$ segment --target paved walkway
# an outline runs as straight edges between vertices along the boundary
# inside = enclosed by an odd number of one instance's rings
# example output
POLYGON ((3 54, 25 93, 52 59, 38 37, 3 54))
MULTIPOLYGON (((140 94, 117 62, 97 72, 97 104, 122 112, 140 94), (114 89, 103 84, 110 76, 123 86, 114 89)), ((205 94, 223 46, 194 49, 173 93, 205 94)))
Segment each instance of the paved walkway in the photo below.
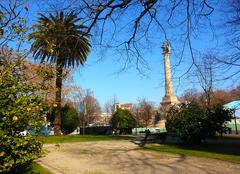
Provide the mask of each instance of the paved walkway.
POLYGON ((128 141, 100 141, 96 142, 72 143, 61 144, 60 146, 51 145, 49 144, 43 146, 51 152, 44 157, 39 159, 38 162, 52 171, 57 174, 129 174, 235 174, 240 173, 240 165, 235 163, 226 162, 224 161, 204 158, 188 157, 183 155, 179 155, 164 153, 149 152, 140 150, 135 150, 139 147, 128 141))

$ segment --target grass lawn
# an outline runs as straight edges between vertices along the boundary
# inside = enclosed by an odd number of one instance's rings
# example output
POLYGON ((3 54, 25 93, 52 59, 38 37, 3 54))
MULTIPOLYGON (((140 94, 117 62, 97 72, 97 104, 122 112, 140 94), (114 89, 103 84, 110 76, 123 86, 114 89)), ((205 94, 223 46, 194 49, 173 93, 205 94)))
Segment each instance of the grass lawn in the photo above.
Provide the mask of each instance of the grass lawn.
POLYGON ((52 173, 48 170, 38 164, 34 162, 29 167, 28 169, 27 167, 27 171, 21 171, 21 170, 15 173, 16 174, 54 174, 52 173))
POLYGON ((42 139, 45 144, 62 143, 80 142, 95 141, 101 141, 118 140, 129 140, 133 138, 131 136, 127 136, 109 135, 67 135, 65 136, 52 136, 42 137, 42 139))
POLYGON ((225 137, 223 138, 211 139, 210 141, 198 146, 189 146, 178 144, 172 144, 152 145, 148 145, 142 148, 143 150, 147 150, 159 152, 165 152, 191 156, 211 158, 223 160, 240 163, 240 137, 225 137))
POLYGON ((38 164, 36 163, 34 163, 32 164, 32 168, 31 172, 35 174, 52 174, 50 171, 44 168, 38 164))

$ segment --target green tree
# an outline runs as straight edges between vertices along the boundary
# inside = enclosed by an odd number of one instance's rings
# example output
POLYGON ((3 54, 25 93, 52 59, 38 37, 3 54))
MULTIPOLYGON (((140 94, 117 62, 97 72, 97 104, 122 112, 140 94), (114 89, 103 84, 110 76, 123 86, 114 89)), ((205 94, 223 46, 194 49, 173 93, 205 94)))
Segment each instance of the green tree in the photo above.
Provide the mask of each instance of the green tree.
POLYGON ((76 129, 79 124, 78 113, 74 107, 69 104, 66 104, 62 109, 62 114, 61 125, 61 129, 63 133, 68 134, 72 132, 76 129))
POLYGON ((172 108, 169 112, 167 117, 166 124, 167 131, 175 134, 186 143, 195 144, 199 144, 204 139, 209 136, 212 136, 217 134, 221 134, 227 130, 225 122, 231 120, 232 116, 232 112, 223 108, 222 106, 216 106, 209 108, 207 108, 195 103, 188 104, 183 104, 178 108, 172 108))
POLYGON ((65 14, 62 10, 61 12, 54 14, 50 14, 48 18, 42 14, 38 14, 40 15, 38 22, 34 27, 35 31, 30 34, 29 37, 30 40, 34 40, 31 49, 33 51, 33 55, 35 59, 40 59, 41 62, 48 61, 56 64, 56 69, 57 73, 56 78, 56 87, 57 89, 55 98, 57 106, 55 110, 54 127, 54 131, 56 135, 61 134, 61 97, 63 73, 64 68, 71 67, 79 66, 84 64, 90 51, 89 35, 83 31, 87 28, 81 24, 77 24, 81 19, 73 12, 65 14))
POLYGON ((120 109, 120 107, 113 115, 110 122, 111 122, 113 128, 120 129, 130 128, 134 128, 136 125, 136 121, 133 115, 130 111, 124 109, 120 109))
POLYGON ((0 56, 0 173, 16 173, 19 171, 23 172, 22 169, 26 169, 31 163, 35 159, 40 155, 42 146, 42 142, 36 137, 30 135, 25 137, 21 135, 21 132, 25 130, 30 126, 33 130, 39 130, 43 122, 43 117, 46 113, 48 108, 48 104, 44 103, 41 91, 42 89, 42 83, 36 83, 34 84, 27 79, 28 76, 25 74, 26 66, 26 62, 19 57, 13 59, 10 57, 5 57, 2 53, 0 56))

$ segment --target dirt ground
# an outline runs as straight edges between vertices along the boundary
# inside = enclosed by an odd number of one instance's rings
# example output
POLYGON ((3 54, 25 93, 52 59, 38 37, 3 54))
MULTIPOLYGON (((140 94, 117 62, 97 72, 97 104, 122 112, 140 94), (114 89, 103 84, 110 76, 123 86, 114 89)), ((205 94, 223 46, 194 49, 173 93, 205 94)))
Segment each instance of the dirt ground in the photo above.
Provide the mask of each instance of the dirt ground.
POLYGON ((128 141, 99 141, 95 142, 91 142, 71 143, 61 144, 58 146, 51 144, 44 145, 44 148, 50 152, 44 157, 40 158, 37 162, 49 169, 54 173, 59 174, 130 174, 235 174, 240 173, 240 165, 236 163, 232 163, 219 160, 209 159, 205 158, 187 157, 183 155, 179 155, 164 153, 149 152, 140 150, 137 150, 138 146, 128 141))

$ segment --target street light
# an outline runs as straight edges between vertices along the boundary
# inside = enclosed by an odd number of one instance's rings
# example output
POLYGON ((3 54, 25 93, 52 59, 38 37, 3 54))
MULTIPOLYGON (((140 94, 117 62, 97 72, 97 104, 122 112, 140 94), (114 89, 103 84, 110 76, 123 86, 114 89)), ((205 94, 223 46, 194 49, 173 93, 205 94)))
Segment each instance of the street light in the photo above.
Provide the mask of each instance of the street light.
POLYGON ((236 109, 234 109, 234 114, 235 126, 236 134, 238 134, 237 123, 236 109))

